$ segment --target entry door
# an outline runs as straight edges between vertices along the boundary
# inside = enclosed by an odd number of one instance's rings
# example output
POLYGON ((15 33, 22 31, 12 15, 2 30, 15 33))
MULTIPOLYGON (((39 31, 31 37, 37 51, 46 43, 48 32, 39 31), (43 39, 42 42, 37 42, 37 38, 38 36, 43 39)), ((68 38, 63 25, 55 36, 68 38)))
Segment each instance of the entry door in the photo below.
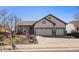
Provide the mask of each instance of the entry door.
POLYGON ((29 34, 29 28, 25 28, 27 29, 23 29, 23 34, 29 34))

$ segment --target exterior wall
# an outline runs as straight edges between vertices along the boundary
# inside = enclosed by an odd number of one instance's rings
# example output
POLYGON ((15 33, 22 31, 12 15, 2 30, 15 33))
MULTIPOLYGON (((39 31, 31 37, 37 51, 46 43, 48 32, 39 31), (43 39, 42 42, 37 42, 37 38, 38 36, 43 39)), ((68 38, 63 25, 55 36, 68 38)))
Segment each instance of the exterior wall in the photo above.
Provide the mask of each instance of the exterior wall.
MULTIPOLYGON (((35 34, 37 35, 41 35, 54 36, 60 36, 58 35, 62 36, 60 35, 65 35, 65 24, 63 23, 58 20, 57 21, 55 27, 54 26, 52 23, 44 19, 42 20, 35 24, 34 29, 35 34), (46 22, 46 24, 42 24, 42 21, 45 20, 46 22), (58 25, 58 23, 59 23, 59 24, 58 25), (61 25, 61 26, 60 27, 60 25, 61 25), (40 29, 37 29, 38 28, 40 29), (44 30, 44 28, 45 28, 45 29, 44 30)), ((56 19, 55 18, 55 20, 56 20, 56 19)))
POLYGON ((45 27, 50 27, 50 28, 54 26, 52 23, 44 19, 35 24, 34 28, 45 27), (46 21, 45 25, 44 23, 43 25, 42 21, 46 21))
POLYGON ((48 16, 47 19, 49 19, 53 22, 56 23, 55 27, 65 27, 65 24, 62 22, 56 19, 51 16, 48 16))
POLYGON ((44 19, 35 24, 34 29, 34 33, 37 35, 50 36, 52 36, 52 32, 54 25, 50 22, 44 19), (47 23, 44 24, 41 22, 45 21, 47 23))
POLYGON ((19 32, 23 34, 29 33, 29 27, 27 26, 19 26, 17 27, 16 28, 16 33, 20 33, 19 32))
POLYGON ((66 25, 66 29, 67 33, 71 33, 72 31, 76 31, 75 26, 71 23, 70 23, 66 25))

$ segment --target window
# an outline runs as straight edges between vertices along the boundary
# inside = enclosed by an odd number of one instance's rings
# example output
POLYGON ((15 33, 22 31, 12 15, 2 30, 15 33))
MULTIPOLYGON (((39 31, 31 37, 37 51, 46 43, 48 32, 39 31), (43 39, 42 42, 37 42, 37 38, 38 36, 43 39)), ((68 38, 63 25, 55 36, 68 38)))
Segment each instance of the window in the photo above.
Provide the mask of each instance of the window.
POLYGON ((44 24, 47 22, 44 20, 41 22, 44 24))
POLYGON ((79 27, 77 27, 77 31, 79 31, 79 27))

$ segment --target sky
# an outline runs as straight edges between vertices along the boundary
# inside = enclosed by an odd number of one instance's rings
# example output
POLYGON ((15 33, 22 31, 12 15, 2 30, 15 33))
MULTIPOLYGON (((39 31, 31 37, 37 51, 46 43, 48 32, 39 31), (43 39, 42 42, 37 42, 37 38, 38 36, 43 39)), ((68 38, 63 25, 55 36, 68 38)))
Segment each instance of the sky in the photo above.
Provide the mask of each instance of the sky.
POLYGON ((35 21, 39 20, 44 17, 48 15, 49 14, 51 14, 55 16, 65 22, 69 22, 75 19, 74 18, 74 17, 78 10, 76 6, 0 6, 0 10, 7 9, 9 13, 11 13, 18 16, 19 17, 24 21, 35 21))

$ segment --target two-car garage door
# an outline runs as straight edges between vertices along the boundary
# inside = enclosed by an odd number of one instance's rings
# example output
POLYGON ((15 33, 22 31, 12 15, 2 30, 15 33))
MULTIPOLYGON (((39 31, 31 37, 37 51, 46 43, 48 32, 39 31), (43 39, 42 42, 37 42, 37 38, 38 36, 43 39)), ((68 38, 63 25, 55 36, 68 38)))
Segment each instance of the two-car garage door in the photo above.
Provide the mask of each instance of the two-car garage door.
POLYGON ((52 36, 52 29, 50 28, 36 28, 35 30, 35 34, 38 35, 48 36, 52 36))
POLYGON ((36 28, 34 31, 35 35, 46 36, 56 36, 54 35, 59 36, 64 35, 64 30, 66 29, 59 28, 61 29, 56 29, 56 32, 54 32, 52 28, 36 28))

